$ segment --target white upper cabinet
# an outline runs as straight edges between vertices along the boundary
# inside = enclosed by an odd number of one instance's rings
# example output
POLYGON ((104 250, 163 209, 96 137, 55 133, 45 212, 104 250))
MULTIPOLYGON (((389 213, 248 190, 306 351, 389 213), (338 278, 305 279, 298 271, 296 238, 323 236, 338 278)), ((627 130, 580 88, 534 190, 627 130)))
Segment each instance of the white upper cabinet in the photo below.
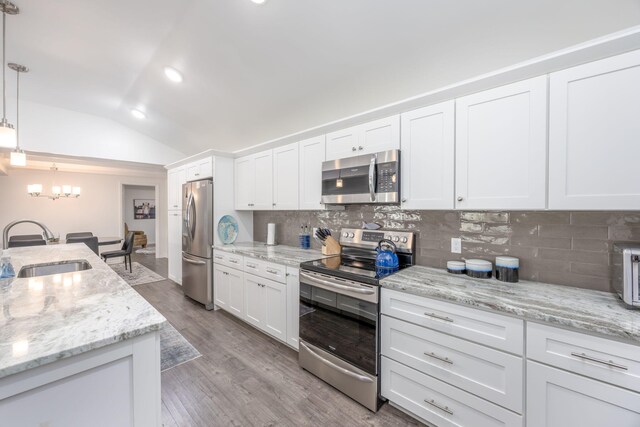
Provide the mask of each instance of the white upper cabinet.
POLYGON ((167 178, 168 176, 168 185, 167 189, 168 195, 168 208, 170 211, 175 210, 181 210, 182 196, 182 185, 187 181, 186 176, 186 168, 176 168, 168 171, 167 178))
POLYGON ((456 99, 456 207, 460 209, 544 209, 546 204, 547 124, 547 76, 542 76, 456 99))
POLYGON ((325 135, 299 142, 299 209, 304 210, 316 210, 321 209, 325 206, 321 203, 322 183, 322 163, 325 159, 325 135))
POLYGON ((214 177, 213 176, 213 157, 208 157, 203 159, 199 160, 187 165, 187 181, 191 181, 214 177))
POLYGON ((402 114, 401 161, 401 185, 402 205, 404 209, 454 209, 455 121, 455 105, 453 100, 423 108, 402 114))
POLYGON ((640 182, 637 178, 637 162, 640 157, 640 51, 635 51, 550 74, 550 85, 549 182, 549 209, 604 209, 609 210, 640 209, 640 182))
POLYGON ((235 177, 234 181, 235 205, 236 210, 253 210, 254 197, 255 193, 255 161, 253 156, 246 156, 235 160, 234 168, 234 172, 235 177))
POLYGON ((253 207, 254 210, 273 210, 273 152, 270 150, 254 155, 254 163, 255 167, 254 184, 255 189, 253 207))
POLYGON ((364 154, 368 154, 372 153, 400 148, 400 115, 396 115, 386 118, 377 120, 338 131, 330 133, 326 135, 326 160, 332 160, 364 154))
POLYGON ((299 206, 299 173, 298 160, 299 154, 298 143, 293 143, 273 150, 273 209, 280 210, 297 210, 299 206))

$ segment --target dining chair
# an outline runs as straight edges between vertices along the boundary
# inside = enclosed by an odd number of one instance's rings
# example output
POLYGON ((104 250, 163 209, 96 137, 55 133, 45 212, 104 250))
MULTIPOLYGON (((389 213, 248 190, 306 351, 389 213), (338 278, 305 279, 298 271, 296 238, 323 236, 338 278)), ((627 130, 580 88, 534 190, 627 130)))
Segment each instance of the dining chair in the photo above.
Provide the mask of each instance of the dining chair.
POLYGON ((70 235, 67 235, 66 244, 81 243, 85 243, 96 255, 100 255, 99 252, 98 237, 90 236, 92 237, 67 237, 70 235))
POLYGON ((132 274, 132 267, 131 254, 133 249, 133 245, 134 235, 131 231, 126 236, 125 240, 120 250, 102 252, 101 256, 106 263, 109 258, 114 258, 123 256, 125 264, 125 270, 127 267, 127 256, 129 260, 129 269, 132 274))
POLYGON ((66 235, 66 239, 82 237, 93 237, 93 233, 91 232, 75 232, 71 233, 67 233, 66 235))

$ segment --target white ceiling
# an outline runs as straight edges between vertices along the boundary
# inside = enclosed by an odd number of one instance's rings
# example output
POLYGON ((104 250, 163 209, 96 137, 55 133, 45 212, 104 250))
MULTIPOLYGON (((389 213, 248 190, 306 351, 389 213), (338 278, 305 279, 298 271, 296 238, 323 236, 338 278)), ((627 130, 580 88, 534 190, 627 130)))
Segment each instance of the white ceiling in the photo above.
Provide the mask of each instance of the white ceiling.
POLYGON ((110 118, 190 155, 206 149, 233 151, 322 124, 568 46, 640 23, 640 2, 636 0, 533 0, 270 0, 260 7, 247 0, 55 0, 13 0, 21 9, 21 15, 8 17, 8 60, 28 65, 32 71, 22 79, 24 99, 110 118), (185 80, 180 86, 167 81, 161 71, 165 65, 172 65, 184 72, 185 80), (134 106, 146 111, 148 118, 140 122, 129 115, 134 106))

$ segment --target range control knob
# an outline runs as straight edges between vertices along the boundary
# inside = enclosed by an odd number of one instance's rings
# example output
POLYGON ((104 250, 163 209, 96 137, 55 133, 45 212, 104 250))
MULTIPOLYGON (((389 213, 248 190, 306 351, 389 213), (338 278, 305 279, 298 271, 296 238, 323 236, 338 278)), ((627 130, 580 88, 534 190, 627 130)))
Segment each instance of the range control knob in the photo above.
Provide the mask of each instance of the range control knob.
POLYGON ((402 243, 406 243, 408 242, 408 238, 407 237, 403 237, 402 239, 402 243))
POLYGON ((347 238, 349 235, 349 233, 345 232, 343 233, 343 237, 347 238))
POLYGON ((349 233, 348 236, 349 238, 353 238, 355 236, 354 233, 349 233))
POLYGON ((395 236, 394 238, 393 236, 393 241, 395 242, 399 242, 400 240, 401 239, 397 236, 395 236))

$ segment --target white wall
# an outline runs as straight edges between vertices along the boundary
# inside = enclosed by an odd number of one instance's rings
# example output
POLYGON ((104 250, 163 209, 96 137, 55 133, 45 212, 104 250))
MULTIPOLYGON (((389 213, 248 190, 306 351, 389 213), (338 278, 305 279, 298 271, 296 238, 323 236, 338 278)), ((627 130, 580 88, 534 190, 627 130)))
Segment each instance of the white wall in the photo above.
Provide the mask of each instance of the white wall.
MULTIPOLYGON (((90 231, 99 236, 118 236, 122 238, 124 226, 122 222, 122 194, 121 189, 123 184, 138 185, 157 185, 160 193, 157 208, 160 234, 156 240, 158 256, 166 257, 167 210, 166 201, 166 174, 159 174, 155 178, 101 174, 60 172, 56 173, 56 184, 66 184, 83 187, 81 198, 68 200, 62 199, 53 201, 45 198, 31 198, 26 191, 28 184, 41 183, 45 192, 49 193, 53 180, 53 172, 27 169, 10 169, 8 176, 0 176, 0 229, 10 222, 19 219, 32 219, 40 221, 55 233, 63 237, 69 232, 90 231)), ((11 229, 11 234, 36 234, 41 232, 35 225, 21 224, 11 229)))
MULTIPOLYGON (((155 244, 156 239, 156 235, 155 231, 156 227, 156 219, 135 219, 134 210, 134 200, 139 199, 144 199, 155 200, 155 188, 147 186, 138 186, 124 185, 123 202, 124 218, 130 230, 142 231, 146 234, 148 245, 155 244)), ((158 214, 157 203, 156 204, 156 215, 158 214)))
POLYGON ((132 130, 112 120, 92 115, 26 101, 21 103, 20 138, 21 146, 24 150, 45 153, 128 161, 163 165, 182 159, 185 154, 140 133, 132 130))

